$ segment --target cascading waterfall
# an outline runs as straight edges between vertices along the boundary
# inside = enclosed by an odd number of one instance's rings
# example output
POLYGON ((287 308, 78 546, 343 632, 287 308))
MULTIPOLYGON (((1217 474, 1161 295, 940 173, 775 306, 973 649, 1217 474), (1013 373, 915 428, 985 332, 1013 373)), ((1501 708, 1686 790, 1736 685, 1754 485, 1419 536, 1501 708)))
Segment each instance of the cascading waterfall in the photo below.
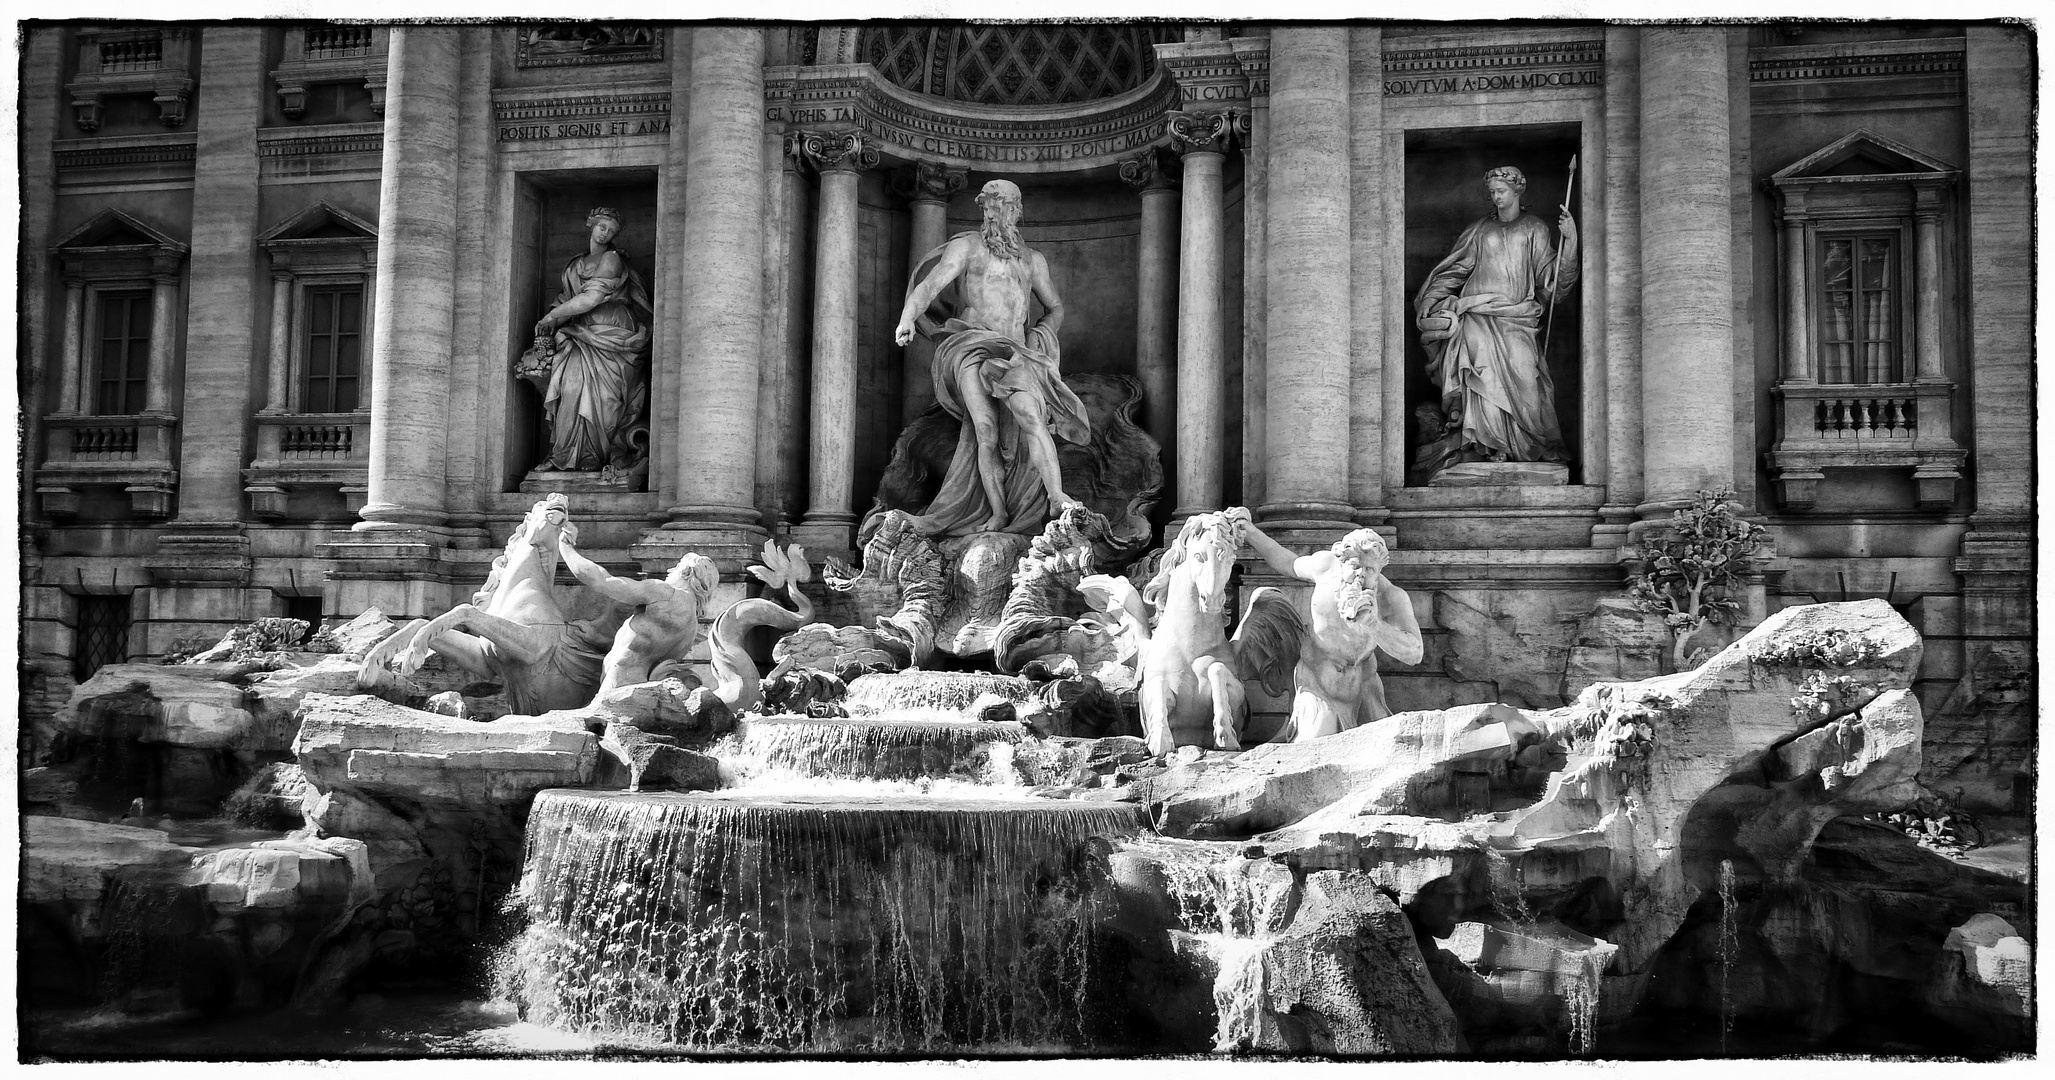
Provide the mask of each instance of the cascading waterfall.
POLYGON ((1489 894, 1494 908, 1523 926, 1533 921, 1533 914, 1525 898, 1523 875, 1517 872, 1505 855, 1496 849, 1486 848, 1484 854, 1488 875, 1489 894))
POLYGON ((1107 903, 1103 839, 1135 833, 1143 822, 1133 805, 1020 800, 872 799, 608 793, 556 790, 539 795, 531 812, 521 893, 530 925, 502 960, 500 989, 534 1021, 585 1034, 706 1051, 761 1052, 1057 1051, 1088 1046, 1100 906, 1107 903))
POLYGON ((1158 839, 1134 844, 1157 859, 1181 924, 1208 952, 1217 965, 1213 990, 1216 1013, 1215 1051, 1228 1052, 1253 1044, 1259 1037, 1267 988, 1264 958, 1268 947, 1287 922, 1295 877, 1283 864, 1228 853, 1219 845, 1158 839))
POLYGON ((1028 737, 1024 726, 1014 722, 991 723, 956 719, 812 719, 796 717, 752 717, 744 719, 731 739, 731 756, 763 767, 807 777, 888 780, 946 778, 976 783, 1010 785, 1019 783, 1010 766, 1012 748, 1028 737))
POLYGON ((1728 1036, 1732 1029, 1732 1004, 1729 984, 1738 949, 1734 891, 1735 873, 1731 859, 1721 859, 1718 889, 1720 909, 1718 928, 1717 951, 1720 968, 1720 1043, 1722 1055, 1726 1053, 1728 1036))

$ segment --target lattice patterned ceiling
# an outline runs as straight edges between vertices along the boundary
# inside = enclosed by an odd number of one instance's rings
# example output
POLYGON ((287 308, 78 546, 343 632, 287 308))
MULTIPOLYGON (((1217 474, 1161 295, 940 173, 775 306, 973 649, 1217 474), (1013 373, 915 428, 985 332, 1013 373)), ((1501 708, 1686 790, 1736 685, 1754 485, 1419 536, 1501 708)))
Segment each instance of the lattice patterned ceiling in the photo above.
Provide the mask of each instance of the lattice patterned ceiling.
POLYGON ((857 55, 896 85, 925 94, 981 104, 1008 105, 1048 105, 1088 101, 1116 95, 1139 86, 1156 68, 1153 43, 1178 40, 1182 33, 1173 25, 1044 24, 1028 25, 932 27, 908 26, 864 28, 858 42, 857 55))

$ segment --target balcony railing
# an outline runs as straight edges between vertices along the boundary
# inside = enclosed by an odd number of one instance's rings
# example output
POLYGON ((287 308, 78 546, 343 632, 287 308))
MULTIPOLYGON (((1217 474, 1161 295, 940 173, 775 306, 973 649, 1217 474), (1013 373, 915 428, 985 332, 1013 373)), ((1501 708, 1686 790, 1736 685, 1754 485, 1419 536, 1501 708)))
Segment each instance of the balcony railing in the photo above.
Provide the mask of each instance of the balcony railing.
POLYGON ((345 423, 314 423, 286 425, 280 433, 280 453, 288 458, 329 460, 345 458, 352 454, 356 425, 345 423))
POLYGON ((80 427, 72 431, 72 456, 74 460, 87 461, 132 460, 137 456, 140 441, 138 425, 99 427, 80 427))
POLYGON ((1857 394, 1820 399, 1815 406, 1815 430, 1824 438, 1883 438, 1914 439, 1918 416, 1918 399, 1908 394, 1873 395, 1857 394))
POLYGON ((106 73, 160 70, 164 62, 163 38, 145 39, 102 43, 99 47, 101 71, 106 73))
POLYGON ((351 26, 310 29, 306 33, 306 57, 313 60, 368 56, 372 51, 373 31, 369 26, 351 26))

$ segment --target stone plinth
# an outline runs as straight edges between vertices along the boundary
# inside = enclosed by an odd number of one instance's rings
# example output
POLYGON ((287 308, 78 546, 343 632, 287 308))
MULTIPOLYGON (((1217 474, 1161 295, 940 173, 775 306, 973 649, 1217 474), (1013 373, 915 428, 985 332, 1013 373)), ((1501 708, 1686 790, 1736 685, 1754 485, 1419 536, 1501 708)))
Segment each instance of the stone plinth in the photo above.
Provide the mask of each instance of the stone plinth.
POLYGON ((1544 462, 1468 462, 1448 466, 1437 472, 1427 484, 1431 487, 1528 486, 1563 486, 1569 483, 1569 471, 1566 465, 1544 462))

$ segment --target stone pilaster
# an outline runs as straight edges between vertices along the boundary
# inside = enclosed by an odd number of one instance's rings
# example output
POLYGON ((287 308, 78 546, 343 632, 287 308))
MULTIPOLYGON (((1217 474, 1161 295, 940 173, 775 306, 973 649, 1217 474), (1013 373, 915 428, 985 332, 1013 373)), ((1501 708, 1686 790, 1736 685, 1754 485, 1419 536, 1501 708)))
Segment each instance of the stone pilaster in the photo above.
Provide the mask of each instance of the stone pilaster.
MULTIPOLYGON (((896 186, 909 202, 911 221, 908 259, 916 263, 928 252, 944 243, 948 239, 946 217, 948 202, 968 185, 968 170, 919 161, 912 170, 899 175, 896 186)), ((932 370, 934 343, 919 335, 903 349, 902 425, 909 424, 935 400, 932 370)))
MULTIPOLYGON (((248 584, 251 568, 248 537, 243 536, 243 474, 252 422, 251 368, 264 362, 256 327, 256 296, 261 286, 255 237, 259 200, 257 137, 268 80, 261 27, 212 25, 201 33, 200 83, 207 88, 206 105, 198 111, 180 428, 178 515, 145 563, 159 592, 154 605, 175 607, 179 621, 226 622, 242 617, 250 607, 241 597, 189 595, 189 588, 234 589, 248 584)), ((156 282, 157 325, 153 327, 153 349, 161 342, 169 354, 174 334, 175 280, 156 282)), ((172 383, 168 362, 161 381, 153 370, 152 404, 172 383)))
POLYGON ((76 279, 65 281, 65 297, 59 366, 60 374, 60 392, 55 412, 62 414, 80 413, 90 409, 90 405, 80 400, 83 353, 84 281, 76 279))
POLYGON ((2032 236, 2033 60, 2030 34, 2009 26, 1971 26, 1966 30, 1965 83, 1969 129, 1967 182, 1969 275, 1969 388, 1958 390, 1956 409, 1971 409, 1976 502, 1955 568, 1964 582, 1964 630, 1971 635, 2032 635, 2032 526, 2034 507, 2031 446, 2033 431, 2032 395, 2033 325, 2023 314, 2033 309, 2034 251, 2032 236))
POLYGON ((1138 191, 1142 208, 1137 268, 1136 371, 1143 390, 1143 427, 1160 446, 1166 476, 1174 469, 1177 422, 1176 396, 1179 190, 1169 164, 1158 149, 1151 148, 1122 162, 1119 169, 1122 180, 1138 191))
POLYGON ((764 101, 761 28, 701 25, 693 29, 688 146, 685 162, 685 214, 680 281, 669 287, 685 312, 679 377, 678 504, 668 510, 670 521, 635 548, 637 559, 664 559, 681 546, 735 563, 750 558, 765 535, 754 500, 762 335, 764 164, 761 144, 764 101))
POLYGON ((369 490, 357 532, 398 534, 429 545, 446 521, 445 458, 448 425, 448 375, 452 349, 452 286, 455 277, 456 219, 459 125, 460 30, 451 27, 397 26, 391 28, 373 322, 369 490))
POLYGON ((1641 29, 1641 326, 1644 493, 1636 512, 1645 520, 1664 519, 1701 489, 1731 487, 1734 481, 1733 354, 1733 287, 1730 188, 1730 117, 1727 33, 1723 27, 1672 26, 1641 29))
POLYGON ((149 376, 145 407, 146 414, 172 415, 171 394, 178 351, 177 347, 179 280, 177 270, 152 266, 152 310, 149 376))
POLYGON ((1348 29, 1335 27, 1280 27, 1272 35, 1269 243, 1267 302, 1270 309, 1267 374, 1266 501, 1256 508, 1257 517, 1269 526, 1303 534, 1308 542, 1351 526, 1354 514, 1349 498, 1352 304, 1351 286, 1350 87, 1348 29))
POLYGON ((1617 549, 1625 545, 1642 494, 1641 277, 1640 220, 1640 27, 1613 26, 1605 29, 1604 64, 1604 235, 1612 239, 1604 258, 1606 308, 1604 316, 1605 352, 1606 495, 1590 542, 1596 548, 1617 549))
POLYGON ((879 153, 857 134, 806 134, 801 143, 807 158, 820 171, 821 185, 816 249, 809 443, 809 500, 803 523, 792 531, 795 540, 824 555, 852 550, 856 517, 853 504, 856 430, 859 305, 858 187, 861 170, 876 166, 879 153))
MULTIPOLYGON (((68 102, 61 85, 70 37, 62 25, 45 25, 25 28, 19 70, 19 187, 22 251, 35 254, 18 260, 18 299, 21 315, 17 364, 25 368, 38 395, 29 397, 21 413, 26 465, 44 459, 41 388, 48 384, 50 336, 47 322, 53 259, 49 258, 56 217, 54 146, 61 111, 68 102)), ((68 371, 62 371, 57 412, 84 411, 80 404, 80 361, 69 337, 82 320, 83 292, 77 293, 81 311, 72 312, 72 283, 66 282, 66 318, 59 344, 72 358, 68 371)), ((21 483, 16 520, 26 523, 36 516, 38 500, 31 496, 34 483, 21 483)))
POLYGON ((1225 400, 1223 338, 1224 251, 1223 156, 1246 134, 1246 112, 1237 108, 1214 111, 1188 111, 1172 115, 1168 128, 1183 152, 1178 319, 1176 481, 1174 524, 1194 514, 1222 508, 1225 441, 1225 400))
POLYGON ((1271 43, 1270 38, 1234 38, 1226 41, 1248 83, 1249 133, 1243 143, 1242 212, 1243 220, 1242 329, 1242 460, 1239 464, 1244 504, 1254 506, 1265 502, 1268 478, 1267 436, 1269 417, 1267 401, 1269 213, 1271 43))
MULTIPOLYGON (((1390 517, 1385 507, 1385 488, 1402 486, 1404 477, 1385 477, 1383 448, 1387 376, 1385 352, 1385 257, 1388 239, 1384 230, 1386 189, 1381 27, 1353 27, 1348 31, 1347 178, 1350 264, 1350 356, 1348 496, 1359 524, 1380 525, 1390 517)), ((1395 539, 1394 531, 1385 535, 1388 543, 1395 539)))

